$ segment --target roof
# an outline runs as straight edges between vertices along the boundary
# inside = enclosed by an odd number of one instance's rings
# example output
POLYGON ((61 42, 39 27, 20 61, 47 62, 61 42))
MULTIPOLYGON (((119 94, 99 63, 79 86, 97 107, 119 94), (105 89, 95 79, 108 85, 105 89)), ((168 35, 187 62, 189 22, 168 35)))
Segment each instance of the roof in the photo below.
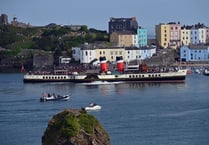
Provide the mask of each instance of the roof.
POLYGON ((204 50, 202 49, 207 50, 209 47, 209 46, 203 45, 191 45, 188 47, 192 50, 204 50))
POLYGON ((115 31, 112 33, 116 33, 122 35, 131 35, 135 34, 136 36, 136 32, 134 31, 115 31))

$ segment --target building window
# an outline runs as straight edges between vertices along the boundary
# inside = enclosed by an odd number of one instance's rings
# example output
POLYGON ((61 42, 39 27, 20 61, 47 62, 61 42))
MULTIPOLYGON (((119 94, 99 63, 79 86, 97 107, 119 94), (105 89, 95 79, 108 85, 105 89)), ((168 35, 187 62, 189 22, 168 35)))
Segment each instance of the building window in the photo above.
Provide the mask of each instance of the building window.
POLYGON ((86 57, 88 54, 87 50, 85 53, 86 57))

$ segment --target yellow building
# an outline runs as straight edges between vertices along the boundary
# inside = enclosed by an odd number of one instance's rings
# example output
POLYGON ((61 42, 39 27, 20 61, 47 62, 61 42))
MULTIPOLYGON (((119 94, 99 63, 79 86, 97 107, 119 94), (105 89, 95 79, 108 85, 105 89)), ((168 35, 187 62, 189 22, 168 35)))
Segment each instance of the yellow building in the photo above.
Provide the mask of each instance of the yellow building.
POLYGON ((122 47, 110 47, 112 48, 107 47, 105 48, 96 48, 96 58, 99 59, 101 57, 105 56, 107 61, 114 62, 116 61, 116 57, 118 56, 122 56, 124 60, 125 56, 125 49, 122 47))
POLYGON ((169 47, 170 39, 170 25, 168 24, 160 24, 155 26, 157 27, 155 28, 156 32, 156 38, 157 42, 161 47, 165 48, 169 47))
POLYGON ((190 29, 182 28, 181 31, 181 42, 183 45, 187 45, 188 46, 191 42, 190 37, 191 39, 190 35, 191 31, 190 33, 190 29))
POLYGON ((110 36, 110 42, 114 44, 116 46, 120 47, 124 47, 137 46, 137 35, 132 33, 133 32, 127 31, 123 32, 112 32, 110 36))

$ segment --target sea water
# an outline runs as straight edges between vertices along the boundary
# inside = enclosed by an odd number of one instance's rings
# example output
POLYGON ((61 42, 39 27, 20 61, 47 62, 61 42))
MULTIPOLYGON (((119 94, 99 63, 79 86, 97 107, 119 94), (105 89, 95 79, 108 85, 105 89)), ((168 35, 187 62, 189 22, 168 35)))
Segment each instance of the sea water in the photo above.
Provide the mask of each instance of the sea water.
POLYGON ((84 84, 64 83, 34 83, 23 84, 23 74, 0 74, 0 145, 41 145, 41 139, 47 126, 49 120, 57 113, 69 108, 79 108, 84 107, 93 102, 102 106, 102 110, 94 112, 88 112, 95 115, 108 133, 110 137, 112 145, 200 145, 209 145, 209 77, 198 74, 192 74, 187 76, 185 83, 117 83, 113 84, 109 83, 84 84), (65 94, 71 94, 71 99, 67 101, 62 101, 40 102, 40 97, 43 92, 65 94))

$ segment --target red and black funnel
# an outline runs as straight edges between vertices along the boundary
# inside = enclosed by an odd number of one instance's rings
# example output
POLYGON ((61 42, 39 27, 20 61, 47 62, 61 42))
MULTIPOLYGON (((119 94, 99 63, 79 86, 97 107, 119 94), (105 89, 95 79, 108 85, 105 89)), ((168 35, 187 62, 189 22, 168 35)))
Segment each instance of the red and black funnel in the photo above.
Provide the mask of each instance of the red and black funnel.
POLYGON ((100 57, 100 71, 103 72, 107 72, 108 71, 108 67, 106 59, 106 57, 100 57))
POLYGON ((118 72, 124 72, 124 62, 122 56, 118 56, 116 57, 117 65, 118 72))

